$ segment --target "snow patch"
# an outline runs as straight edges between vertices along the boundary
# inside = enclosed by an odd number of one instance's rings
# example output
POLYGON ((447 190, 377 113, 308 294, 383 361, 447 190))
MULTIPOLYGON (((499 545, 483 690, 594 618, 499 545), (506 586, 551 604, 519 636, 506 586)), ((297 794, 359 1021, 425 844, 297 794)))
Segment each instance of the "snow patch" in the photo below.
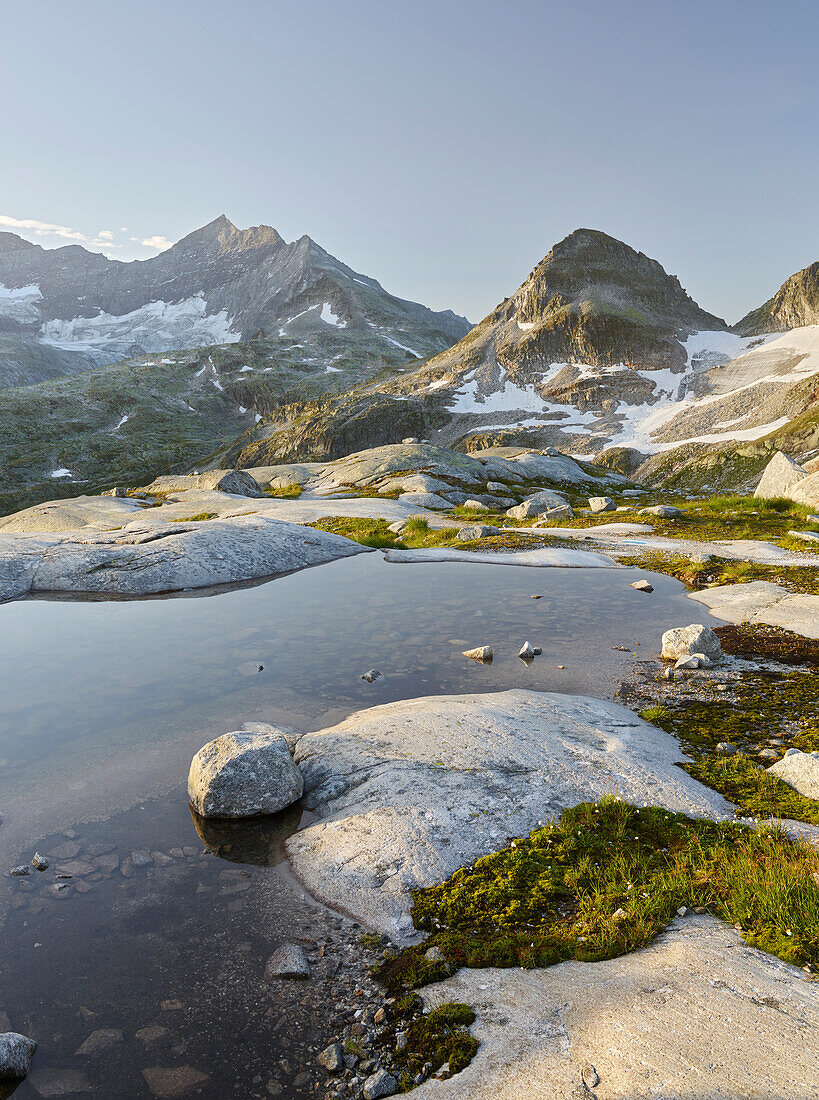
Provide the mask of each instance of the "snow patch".
POLYGON ((125 413, 112 431, 116 431, 120 429, 129 419, 129 415, 125 413))
POLYGON ((51 471, 49 475, 52 478, 56 479, 73 477, 72 471, 67 468, 58 468, 51 471))
POLYGON ((330 303, 323 303, 320 316, 322 320, 331 325, 336 327, 343 328, 347 327, 347 322, 342 320, 334 313, 330 303))
POLYGON ((201 294, 178 302, 155 301, 126 314, 117 316, 101 311, 94 317, 76 317, 70 320, 58 319, 44 322, 39 332, 44 343, 67 350, 80 350, 105 357, 116 355, 125 356, 135 343, 147 352, 157 352, 165 349, 237 342, 241 336, 231 331, 227 309, 208 315, 205 297, 201 294))
POLYGON ((0 317, 20 323, 26 323, 39 320, 40 314, 36 303, 40 301, 43 297, 38 285, 33 284, 17 288, 10 288, 0 283, 0 317))
POLYGON ((377 333, 383 338, 400 349, 408 352, 418 359, 425 358, 422 354, 387 335, 383 332, 377 333))

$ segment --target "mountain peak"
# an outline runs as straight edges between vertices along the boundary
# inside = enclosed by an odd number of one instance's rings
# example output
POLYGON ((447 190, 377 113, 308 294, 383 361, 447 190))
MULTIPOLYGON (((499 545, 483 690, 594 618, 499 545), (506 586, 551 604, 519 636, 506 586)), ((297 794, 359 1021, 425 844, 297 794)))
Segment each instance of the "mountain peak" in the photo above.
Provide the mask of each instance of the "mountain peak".
POLYGON ((734 330, 740 335, 749 336, 772 332, 779 332, 819 323, 819 260, 793 275, 785 281, 774 296, 761 306, 748 314, 737 323, 734 330))
POLYGON ((283 239, 273 227, 265 225, 254 226, 243 230, 239 229, 222 213, 210 222, 186 235, 168 251, 172 253, 186 253, 205 250, 210 253, 222 254, 230 252, 243 252, 261 248, 275 248, 284 243, 283 239))

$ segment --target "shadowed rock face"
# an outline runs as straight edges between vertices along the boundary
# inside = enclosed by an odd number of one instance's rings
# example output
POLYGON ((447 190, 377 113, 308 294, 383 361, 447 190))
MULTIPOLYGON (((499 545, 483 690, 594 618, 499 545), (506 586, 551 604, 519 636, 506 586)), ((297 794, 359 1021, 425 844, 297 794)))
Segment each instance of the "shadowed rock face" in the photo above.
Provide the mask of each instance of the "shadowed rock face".
POLYGON ((747 314, 734 328, 739 335, 747 336, 773 332, 783 332, 795 328, 819 323, 819 262, 815 262, 787 279, 774 296, 761 306, 747 314))

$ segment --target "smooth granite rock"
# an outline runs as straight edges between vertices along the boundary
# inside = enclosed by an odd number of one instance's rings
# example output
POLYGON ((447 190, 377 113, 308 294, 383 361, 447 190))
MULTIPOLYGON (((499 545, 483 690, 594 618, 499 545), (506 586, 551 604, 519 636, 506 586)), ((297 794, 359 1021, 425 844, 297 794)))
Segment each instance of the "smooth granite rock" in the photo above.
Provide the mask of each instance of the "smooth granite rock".
POLYGON ((819 752, 803 752, 797 749, 790 749, 783 757, 771 766, 768 770, 804 796, 812 799, 819 800, 819 752))
POLYGON ((20 1080, 26 1077, 29 1071, 32 1058, 37 1046, 36 1042, 24 1035, 14 1032, 0 1033, 0 1080, 20 1080))
POLYGON ((386 704, 353 715, 335 727, 302 736, 296 746, 296 760, 305 780, 304 803, 318 819, 288 839, 286 846, 294 871, 312 894, 393 938, 405 940, 415 935, 409 915, 412 888, 443 881, 458 868, 503 845, 511 837, 528 833, 540 820, 556 818, 566 807, 611 793, 640 804, 657 804, 696 816, 730 817, 730 805, 675 765, 684 758, 675 739, 616 703, 583 697, 515 690, 482 695, 431 697, 386 704))
POLYGON ((675 660, 697 654, 704 654, 713 662, 719 661, 722 654, 721 644, 718 637, 711 628, 700 624, 693 624, 686 627, 672 629, 662 634, 662 658, 669 660, 675 660))

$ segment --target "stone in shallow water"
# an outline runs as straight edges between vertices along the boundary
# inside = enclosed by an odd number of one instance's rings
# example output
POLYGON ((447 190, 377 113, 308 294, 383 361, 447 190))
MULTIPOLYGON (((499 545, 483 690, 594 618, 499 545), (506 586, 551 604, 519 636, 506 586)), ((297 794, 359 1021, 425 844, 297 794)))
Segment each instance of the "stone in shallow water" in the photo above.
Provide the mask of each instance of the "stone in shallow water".
POLYGON ((118 1029, 99 1029, 91 1033, 75 1052, 77 1056, 97 1057, 123 1042, 123 1032, 118 1029))
POLYGON ((31 1076, 30 1081, 35 1091, 40 1097, 47 1098, 70 1096, 81 1093, 87 1093, 92 1091, 92 1084, 86 1075, 79 1071, 71 1069, 42 1069, 34 1072, 31 1076))
POLYGON ((202 747, 192 761, 188 782, 188 793, 194 809, 204 817, 242 817, 275 813, 297 800, 302 795, 303 785, 302 778, 291 757, 284 734, 278 731, 266 732, 252 732, 240 730, 222 735, 202 747))
POLYGON ((493 649, 489 646, 480 646, 467 651, 463 651, 463 655, 479 662, 491 662, 493 658, 493 649))
POLYGON ((268 960, 265 969, 265 981, 276 978, 305 979, 310 977, 310 969, 309 962, 303 950, 298 944, 286 943, 279 946, 268 960))
POLYGON ((161 1100, 173 1100, 173 1098, 183 1096, 197 1086, 203 1084, 210 1079, 207 1075, 187 1065, 177 1067, 150 1067, 142 1070, 142 1075, 153 1096, 157 1097, 161 1100))

